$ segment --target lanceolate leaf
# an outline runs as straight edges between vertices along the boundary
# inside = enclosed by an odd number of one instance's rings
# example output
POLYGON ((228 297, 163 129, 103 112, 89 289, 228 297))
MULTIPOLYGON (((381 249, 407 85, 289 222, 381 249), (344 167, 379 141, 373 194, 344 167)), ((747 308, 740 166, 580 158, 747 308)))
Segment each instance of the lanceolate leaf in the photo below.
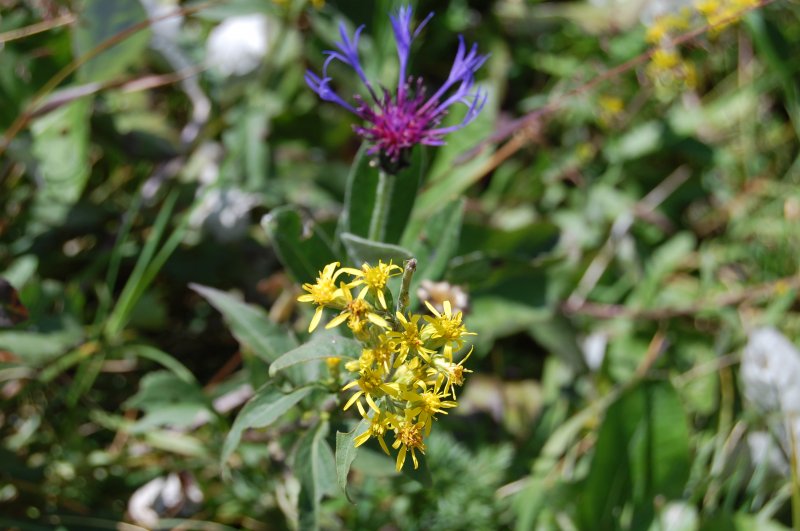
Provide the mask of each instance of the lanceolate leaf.
MULTIPOLYGON (((146 14, 139 0, 84 0, 79 11, 80 17, 75 27, 73 40, 76 56, 84 57, 101 45, 107 44, 109 40, 135 25, 146 20, 146 14)), ((80 66, 79 79, 85 82, 93 81, 102 82, 122 73, 134 62, 140 60, 149 40, 150 30, 145 29, 123 37, 117 42, 103 50, 80 66)))
POLYGON ((320 271, 328 264, 337 260, 330 242, 324 233, 312 221, 305 225, 298 212, 290 207, 283 207, 274 210, 262 220, 262 225, 268 233, 283 264, 292 274, 298 282, 313 282, 320 271))
POLYGON ((256 392, 255 396, 245 405, 237 417, 226 438, 221 454, 221 462, 224 467, 230 456, 239 444, 242 434, 246 429, 255 428, 262 428, 270 425, 311 392, 311 387, 301 388, 287 394, 277 389, 271 384, 267 384, 256 392))
POLYGON ((300 529, 319 529, 319 505, 323 496, 331 494, 336 488, 336 468, 333 453, 325 438, 329 428, 327 422, 321 422, 316 429, 310 430, 305 434, 299 443, 295 457, 295 470, 301 485, 299 504, 300 512, 300 529))
POLYGON ((589 473, 582 488, 584 495, 578 504, 581 525, 586 528, 613 528, 620 511, 632 510, 634 529, 651 521, 654 509, 653 500, 660 496, 670 500, 679 497, 684 490, 691 466, 689 429, 681 401, 674 388, 668 382, 644 382, 621 396, 608 410, 598 436, 595 452, 589 473))
POLYGON ((437 213, 423 223, 410 224, 402 241, 403 246, 411 250, 418 263, 418 268, 412 285, 417 286, 423 279, 436 280, 440 279, 446 270, 449 262, 458 248, 460 234, 463 215, 464 200, 460 199, 448 204, 437 213))
POLYGON ((336 437, 336 448, 335 459, 337 479, 338 485, 345 494, 351 503, 355 503, 351 497, 347 489, 347 479, 351 465, 357 454, 357 449, 354 442, 355 438, 363 432, 366 426, 366 420, 363 420, 348 432, 337 432, 336 437))
POLYGON ((233 335, 243 346, 250 349, 258 356, 269 363, 273 362, 286 352, 296 347, 297 343, 293 336, 271 321, 263 310, 255 306, 245 303, 229 294, 213 288, 192 283, 191 288, 200 294, 212 305, 221 312, 233 335))
POLYGON ((354 340, 339 336, 328 335, 317 338, 312 341, 290 351, 279 358, 270 366, 270 375, 273 376, 289 367, 299 364, 333 357, 353 359, 359 356, 362 348, 360 343, 354 340))
POLYGON ((350 233, 342 233, 341 239, 350 257, 354 264, 359 265, 365 262, 372 264, 377 264, 379 260, 386 262, 390 260, 395 264, 401 264, 412 257, 412 253, 408 250, 397 245, 375 242, 355 235, 350 233))

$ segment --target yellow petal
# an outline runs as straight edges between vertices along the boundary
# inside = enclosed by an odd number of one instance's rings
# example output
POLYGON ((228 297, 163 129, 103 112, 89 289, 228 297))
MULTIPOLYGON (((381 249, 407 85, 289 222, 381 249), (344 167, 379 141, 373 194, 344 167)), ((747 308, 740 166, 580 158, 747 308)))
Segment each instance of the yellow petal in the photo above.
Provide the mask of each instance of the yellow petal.
POLYGON ((384 440, 383 437, 378 437, 378 440, 381 447, 387 455, 390 455, 390 453, 384 440))
POLYGON ((337 316, 328 323, 325 328, 328 329, 335 328, 333 327, 337 326, 346 320, 350 313, 344 312, 337 316))
POLYGON ((401 471, 405 460, 407 449, 404 445, 400 450, 398 454, 396 465, 396 469, 399 473, 401 471))
POLYGON ((388 322, 376 314, 370 312, 367 315, 368 320, 373 323, 384 328, 390 328, 388 322))
POLYGON ((424 301, 425 304, 430 311, 437 317, 441 317, 441 315, 428 301, 424 301))
MULTIPOLYGON (((369 394, 365 394, 365 396, 366 400, 369 405, 375 412, 380 414, 381 412, 380 408, 377 405, 374 401, 369 394)), ((362 412, 362 416, 367 416, 363 414, 362 412)))
POLYGON ((345 385, 341 390, 344 391, 349 389, 358 385, 358 380, 354 380, 345 385))
POLYGON ((377 292, 378 298, 382 308, 387 309, 387 307, 384 295, 383 290, 381 290, 377 292))
POLYGON ((371 431, 367 430, 362 434, 358 436, 354 439, 354 447, 358 447, 365 443, 369 439, 371 435, 371 431))
POLYGON ((343 410, 347 410, 350 406, 351 407, 353 403, 357 401, 359 397, 363 394, 363 391, 358 391, 350 398, 344 407, 343 410))
POLYGON ((308 331, 310 334, 317 327, 320 321, 322 315, 323 307, 319 306, 316 310, 314 315, 310 323, 308 331))

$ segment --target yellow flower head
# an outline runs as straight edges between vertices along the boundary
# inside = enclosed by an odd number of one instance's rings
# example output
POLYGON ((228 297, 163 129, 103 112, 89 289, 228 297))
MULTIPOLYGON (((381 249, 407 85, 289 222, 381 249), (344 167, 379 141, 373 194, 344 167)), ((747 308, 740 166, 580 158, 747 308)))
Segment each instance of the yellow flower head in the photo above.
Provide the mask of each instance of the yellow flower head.
POLYGON ((434 351, 425 347, 421 334, 419 323, 421 316, 416 314, 412 315, 407 319, 402 313, 398 312, 396 314, 397 323, 402 330, 389 332, 389 336, 397 345, 398 355, 393 367, 398 367, 405 362, 409 354, 417 354, 421 356, 425 359, 429 359, 434 351))
POLYGON ((376 365, 378 369, 387 374, 390 370, 393 356, 395 353, 395 346, 388 334, 380 334, 373 342, 373 346, 362 351, 362 357, 369 357, 370 361, 376 365))
POLYGON ((466 356, 460 362, 455 363, 441 359, 434 360, 434 366, 431 370, 432 374, 437 375, 437 385, 444 383, 444 394, 451 393, 454 400, 456 399, 455 386, 462 386, 464 382, 465 373, 471 373, 472 371, 467 369, 463 366, 474 350, 470 349, 466 356))
POLYGON ((346 404, 343 409, 346 410, 355 403, 363 418, 367 416, 366 410, 361 403, 360 397, 364 397, 369 407, 373 409, 377 414, 382 411, 374 400, 387 395, 394 396, 399 396, 400 390, 398 384, 392 384, 384 383, 381 372, 371 369, 365 369, 359 378, 349 383, 342 388, 343 391, 356 387, 360 388, 357 392, 353 394, 346 404))
POLYGON ((337 288, 335 282, 336 278, 344 272, 344 270, 335 271, 340 262, 335 262, 325 266, 325 268, 320 272, 315 284, 303 284, 302 288, 309 293, 298 296, 297 300, 300 302, 310 302, 317 305, 315 313, 309 325, 309 332, 313 331, 319 323, 322 313, 324 307, 330 305, 335 301, 342 296, 341 290, 337 288))
POLYGON ((409 418, 407 414, 405 419, 397 426, 395 434, 396 439, 392 446, 395 449, 399 449, 396 465, 397 472, 402 469, 408 450, 410 450, 415 469, 418 468, 418 461, 414 450, 418 450, 424 454, 425 448, 422 433, 423 423, 419 422, 415 422, 409 418))
POLYGON ((377 438, 381 447, 387 455, 391 455, 384 439, 385 434, 391 427, 390 418, 383 412, 374 414, 370 420, 370 426, 366 431, 354 439, 355 445, 357 447, 362 445, 372 437, 377 438))
POLYGON ((409 415, 416 417, 424 426, 425 436, 429 435, 434 415, 439 413, 443 414, 447 414, 445 409, 454 407, 458 404, 454 401, 444 400, 442 399, 448 396, 447 392, 441 390, 437 382, 430 390, 424 381, 418 381, 417 384, 421 391, 414 390, 410 390, 403 393, 402 397, 409 401, 410 407, 406 410, 409 415))
POLYGON ((452 346, 459 348, 464 345, 464 336, 476 334, 467 331, 462 322, 462 312, 453 312, 449 301, 443 301, 444 312, 440 313, 431 305, 426 302, 427 307, 434 315, 434 317, 426 316, 424 319, 429 322, 422 331, 422 336, 444 344, 445 348, 445 356, 452 360, 452 346))
POLYGON ((383 309, 387 309, 384 291, 390 277, 398 275, 402 273, 402 268, 390 262, 386 264, 379 260, 378 265, 374 266, 364 263, 360 269, 349 268, 345 269, 348 273, 356 277, 352 286, 365 285, 358 297, 362 297, 368 292, 374 295, 378 300, 383 309))
POLYGON ((354 299, 349 287, 343 281, 340 285, 340 291, 344 299, 344 307, 341 313, 326 325, 326 329, 332 328, 347 320, 348 326, 356 334, 362 333, 368 321, 383 328, 390 328, 390 325, 384 319, 374 312, 373 308, 363 297, 364 291, 354 299))

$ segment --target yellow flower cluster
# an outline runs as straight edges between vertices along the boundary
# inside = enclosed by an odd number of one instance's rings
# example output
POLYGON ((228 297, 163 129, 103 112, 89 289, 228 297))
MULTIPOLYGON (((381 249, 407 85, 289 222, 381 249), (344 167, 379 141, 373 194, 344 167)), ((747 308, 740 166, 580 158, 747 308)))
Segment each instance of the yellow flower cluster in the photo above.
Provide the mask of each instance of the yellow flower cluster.
POLYGON ((759 0, 699 0, 696 6, 697 10, 705 19, 708 25, 712 26, 715 31, 719 31, 726 27, 739 21, 746 12, 760 4, 759 0))
POLYGON ((341 390, 356 390, 344 406, 345 411, 355 405, 361 416, 369 422, 368 429, 354 440, 358 447, 374 437, 386 454, 391 455, 386 437, 393 435, 392 448, 397 451, 396 468, 401 471, 409 452, 416 469, 418 465, 417 451, 425 453, 424 438, 429 435, 436 416, 457 405, 455 387, 463 385, 465 373, 471 372, 463 366, 471 351, 458 363, 454 362, 454 353, 466 346, 466 336, 475 335, 468 331, 462 321, 462 312, 454 311, 449 301, 444 301, 442 313, 426 302, 431 315, 406 314, 404 302, 407 298, 408 285, 416 263, 413 259, 406 266, 397 310, 390 309, 386 299, 391 300, 391 292, 386 288, 390 277, 404 273, 403 269, 396 265, 379 262, 375 267, 365 263, 360 269, 340 268, 338 262, 327 265, 319 274, 316 283, 302 285, 307 293, 297 297, 299 301, 312 303, 317 306, 309 331, 319 324, 323 308, 330 308, 340 312, 325 327, 332 328, 344 323, 363 346, 360 357, 344 365, 355 377, 341 390), (342 275, 351 276, 349 283, 339 279, 342 275), (360 290, 354 298, 352 290, 360 286, 360 290))
POLYGON ((675 47, 659 47, 652 53, 650 62, 647 66, 647 74, 656 86, 658 96, 668 97, 676 92, 694 89, 697 85, 697 77, 696 70, 693 64, 685 60, 675 47))
POLYGON ((657 47, 651 55, 651 60, 647 67, 647 74, 656 86, 661 95, 669 95, 682 90, 695 88, 698 82, 694 65, 686 61, 672 43, 672 39, 687 31, 694 25, 706 24, 710 26, 713 34, 738 21, 749 10, 760 5, 759 0, 697 0, 693 9, 685 7, 676 12, 669 12, 657 17, 647 29, 646 38, 649 43, 657 47))

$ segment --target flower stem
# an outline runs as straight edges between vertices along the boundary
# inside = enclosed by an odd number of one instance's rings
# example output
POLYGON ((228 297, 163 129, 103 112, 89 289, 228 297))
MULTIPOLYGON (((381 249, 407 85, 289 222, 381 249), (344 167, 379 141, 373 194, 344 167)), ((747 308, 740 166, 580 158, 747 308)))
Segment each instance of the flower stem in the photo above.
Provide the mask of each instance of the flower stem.
POLYGON ((395 176, 387 173, 382 170, 379 172, 378 183, 376 191, 375 201, 369 226, 368 239, 375 241, 383 241, 385 235, 395 180, 395 176))
POLYGON ((409 294, 411 279, 416 269, 417 263, 415 257, 405 261, 400 293, 398 297, 397 306, 397 311, 404 315, 407 310, 409 305, 409 294))

